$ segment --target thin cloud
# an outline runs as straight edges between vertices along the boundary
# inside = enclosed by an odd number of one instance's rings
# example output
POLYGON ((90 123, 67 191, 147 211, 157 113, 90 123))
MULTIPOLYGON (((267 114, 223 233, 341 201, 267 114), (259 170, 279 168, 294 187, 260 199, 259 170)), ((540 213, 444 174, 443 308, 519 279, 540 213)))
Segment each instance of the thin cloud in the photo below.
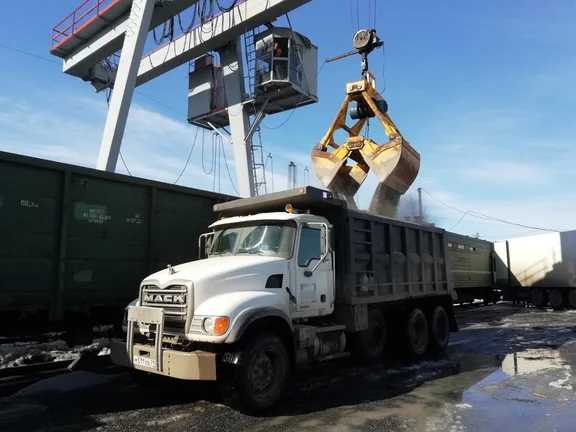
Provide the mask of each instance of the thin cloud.
MULTIPOLYGON (((98 153, 106 112, 105 102, 87 102, 80 98, 71 100, 69 95, 47 97, 35 98, 34 104, 24 100, 0 99, 0 147, 6 151, 90 167, 94 167, 98 153), (53 111, 52 106, 68 107, 60 111, 53 111)), ((122 153, 132 175, 172 183, 177 179, 184 167, 196 133, 196 128, 137 104, 133 104, 123 142, 122 153)), ((497 188, 489 199, 477 200, 456 187, 460 181, 450 183, 427 163, 422 169, 408 194, 414 194, 419 185, 446 204, 462 210, 472 210, 521 224, 560 229, 572 228, 570 221, 576 213, 576 195, 571 193, 549 195, 529 190, 523 196, 497 195, 497 188)), ((214 172, 207 174, 202 167, 202 144, 199 132, 192 156, 178 184, 235 195, 234 187, 238 186, 231 145, 224 141, 228 171, 221 152, 214 172)), ((309 166, 309 184, 322 187, 311 168, 308 150, 299 153, 267 144, 264 152, 269 151, 282 157, 274 159, 274 171, 267 171, 268 192, 284 190, 288 187, 288 160, 298 163, 299 187, 304 185, 303 166, 309 166)), ((495 167, 507 174, 501 174, 502 179, 524 186, 530 178, 544 175, 545 169, 539 171, 532 165, 517 164, 514 171, 505 161, 494 162, 489 152, 476 164, 477 172, 464 169, 461 173, 484 183, 497 175, 495 167), (481 163, 493 163, 482 168, 481 163)), ((526 231, 526 229, 466 215, 454 231, 472 235, 478 232, 487 238, 504 237, 526 231)), ((423 194, 424 201, 438 226, 449 229, 461 218, 462 212, 448 207, 423 194)), ((371 172, 356 197, 361 208, 367 208, 378 181, 371 172)), ((211 133, 205 133, 205 167, 211 166, 211 150, 212 140, 211 133)), ((127 173, 120 160, 116 172, 127 173)), ((457 158, 445 160, 447 165, 454 164, 457 158)))

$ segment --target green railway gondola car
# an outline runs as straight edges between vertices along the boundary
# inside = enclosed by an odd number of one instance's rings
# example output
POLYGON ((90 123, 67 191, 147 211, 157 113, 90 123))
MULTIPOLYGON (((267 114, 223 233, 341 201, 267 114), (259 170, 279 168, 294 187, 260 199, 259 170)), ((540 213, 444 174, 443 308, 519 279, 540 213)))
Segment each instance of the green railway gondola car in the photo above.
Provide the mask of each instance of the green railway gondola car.
POLYGON ((494 243, 484 240, 454 233, 446 232, 447 249, 453 287, 458 297, 455 303, 463 303, 472 302, 477 299, 483 300, 485 304, 498 301, 500 297, 500 292, 496 287, 495 278, 494 243))
POLYGON ((65 328, 71 343, 92 339, 92 325, 113 323, 115 319, 121 320, 124 306, 136 296, 143 277, 167 266, 198 259, 197 240, 213 220, 213 205, 237 198, 220 194, 4 152, 0 152, 0 336, 15 336, 30 332, 36 334, 65 328))

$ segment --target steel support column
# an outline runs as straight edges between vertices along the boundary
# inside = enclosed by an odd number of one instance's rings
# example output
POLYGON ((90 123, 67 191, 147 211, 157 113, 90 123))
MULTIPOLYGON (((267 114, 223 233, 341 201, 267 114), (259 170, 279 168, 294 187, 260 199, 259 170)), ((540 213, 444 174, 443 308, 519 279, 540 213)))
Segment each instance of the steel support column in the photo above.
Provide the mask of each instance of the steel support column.
POLYGON ((244 79, 241 46, 241 42, 239 38, 219 50, 223 73, 225 91, 228 108, 228 112, 234 157, 238 181, 238 191, 241 197, 250 197, 256 195, 255 186, 253 178, 253 170, 251 152, 251 139, 249 139, 250 125, 249 117, 243 103, 244 85, 244 79))
POLYGON ((124 42, 109 107, 96 169, 113 172, 115 171, 121 144, 125 128, 142 55, 156 0, 134 0, 132 4, 124 42))

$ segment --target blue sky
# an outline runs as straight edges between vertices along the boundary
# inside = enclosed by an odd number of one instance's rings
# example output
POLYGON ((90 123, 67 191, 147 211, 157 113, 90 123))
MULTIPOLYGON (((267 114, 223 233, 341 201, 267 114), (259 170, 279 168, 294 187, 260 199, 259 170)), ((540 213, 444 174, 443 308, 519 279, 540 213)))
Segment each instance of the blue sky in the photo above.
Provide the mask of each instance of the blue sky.
MULTIPOLYGON (((421 154, 421 171, 408 195, 423 187, 424 203, 433 221, 444 228, 493 240, 535 232, 527 228, 466 214, 466 210, 522 225, 564 230, 576 228, 575 152, 576 122, 576 3, 567 0, 541 1, 494 0, 478 2, 446 1, 385 2, 377 0, 376 28, 386 47, 373 53, 369 63, 381 89, 385 80, 390 115, 402 133, 421 154)), ((105 96, 80 79, 63 74, 59 65, 0 47, 0 150, 94 167, 106 116, 105 96)), ((182 66, 140 87, 138 91, 173 108, 169 109, 136 93, 121 150, 132 175, 174 183, 184 165, 196 131, 181 114, 187 111, 187 65, 182 66)), ((276 129, 290 114, 282 113, 265 118, 262 129, 263 150, 274 155, 274 190, 286 189, 288 161, 296 161, 301 185, 311 149, 324 134, 344 98, 344 84, 359 77, 359 58, 352 57, 325 65, 318 78, 320 103, 296 110, 283 127, 276 129)), ((18 2, 3 2, 0 21, 4 29, 1 44, 59 61, 49 54, 51 28, 78 6, 80 0, 38 1, 27 1, 30 12, 23 13, 18 2)), ((356 0, 314 0, 289 14, 293 26, 319 47, 319 66, 325 58, 350 50, 352 33, 357 29, 356 0)), ((212 190, 215 184, 211 168, 211 133, 206 133, 204 164, 202 168, 202 145, 197 144, 180 184, 212 190)), ((361 205, 366 207, 377 181, 371 173, 358 197, 361 205)), ((369 0, 360 0, 360 27, 372 26, 375 18, 368 15, 369 0)), ((221 192, 235 193, 221 158, 219 183, 221 192)), ((224 145, 233 182, 237 184, 231 147, 224 145)), ((373 121, 371 137, 381 143, 387 138, 373 121)), ((319 185, 310 168, 310 183, 319 185)), ((274 25, 287 26, 284 16, 274 25)), ((127 173, 120 162, 116 171, 127 173)), ((220 0, 226 6, 232 0, 220 0)))

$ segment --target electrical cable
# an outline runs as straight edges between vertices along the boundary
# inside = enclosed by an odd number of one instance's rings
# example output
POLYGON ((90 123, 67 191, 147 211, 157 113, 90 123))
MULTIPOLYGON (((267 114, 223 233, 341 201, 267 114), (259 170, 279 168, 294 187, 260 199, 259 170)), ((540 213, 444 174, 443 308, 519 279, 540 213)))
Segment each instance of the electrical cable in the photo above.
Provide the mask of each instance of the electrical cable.
POLYGON ((121 151, 119 149, 119 155, 124 166, 129 175, 132 176, 132 175, 124 159, 121 151))
POLYGON ((228 165, 227 160, 226 153, 223 146, 222 147, 222 151, 224 158, 225 166, 228 173, 229 178, 234 189, 237 195, 240 196, 240 194, 237 189, 235 185, 234 184, 234 180, 233 182, 232 178, 228 165))
POLYGON ((216 188, 217 180, 220 177, 219 172, 221 167, 220 160, 220 148, 217 134, 215 132, 212 137, 213 138, 212 142, 216 145, 217 152, 216 153, 215 165, 215 169, 213 173, 213 182, 212 191, 216 193, 216 188))
POLYGON ((380 90, 378 93, 383 93, 385 92, 387 87, 387 83, 385 73, 386 65, 385 46, 384 44, 382 47, 382 76, 384 84, 384 87, 381 92, 380 90))
POLYGON ((196 127, 196 133, 194 137, 194 139, 185 164, 181 172, 176 180, 173 184, 175 185, 179 181, 181 177, 184 173, 187 167, 191 157, 193 150, 195 146, 198 134, 200 128, 196 127))
POLYGON ((232 5, 227 8, 221 6, 219 0, 216 0, 217 7, 218 7, 221 12, 228 12, 232 10, 236 5, 238 1, 239 0, 234 0, 232 4, 232 5))
POLYGON ((456 224, 449 229, 447 230, 450 231, 451 231, 459 225, 460 223, 464 218, 468 213, 469 215, 469 211, 468 211, 464 213, 457 222, 456 224))
POLYGON ((272 186, 272 192, 276 191, 275 190, 274 183, 274 169, 273 158, 271 154, 269 153, 270 160, 271 164, 271 170, 272 178, 271 176, 272 186))
MULTIPOLYGON (((289 115, 280 125, 272 127, 270 126, 266 126, 265 124, 261 123, 263 127, 267 129, 272 130, 278 129, 285 125, 291 118, 298 106, 306 95, 303 94, 300 99, 296 105, 291 111, 289 115)), ((316 76, 312 82, 311 84, 313 84, 317 79, 323 68, 326 64, 326 61, 324 61, 319 70, 316 76)))
POLYGON ((181 17, 181 13, 178 13, 177 17, 179 26, 181 31, 186 34, 190 32, 194 26, 196 19, 196 18, 198 11, 198 6, 199 2, 196 2, 193 7, 191 22, 189 26, 185 28, 183 27, 181 17))
MULTIPOLYGON (((57 64, 57 65, 61 65, 61 61, 57 61, 23 50, 19 49, 9 46, 0 43, 0 48, 4 48, 10 50, 46 61, 57 64)), ((154 98, 143 93, 136 89, 134 89, 134 93, 138 94, 143 97, 148 99, 180 115, 186 118, 187 116, 186 114, 154 98)), ((268 153, 272 156, 285 161, 289 162, 291 161, 277 154, 266 151, 268 153)), ((325 60, 317 75, 315 79, 317 79, 322 69, 326 63, 325 60)), ((302 167, 306 167, 305 165, 295 164, 302 167)), ((262 146, 263 151, 265 146, 262 146)))
MULTIPOLYGON (((302 94, 302 95, 297 103, 291 111, 289 115, 280 125, 273 127, 269 127, 262 123, 262 126, 269 130, 273 130, 278 129, 283 126, 289 121, 300 104, 306 95, 310 96, 309 92, 308 94, 302 94)), ((303 77, 307 87, 310 89, 311 85, 316 82, 323 68, 326 64, 326 60, 324 60, 315 77, 313 81, 308 85, 308 80, 305 71, 303 71, 303 77)), ((285 13, 292 35, 295 40, 295 34, 288 14, 289 13, 285 13)), ((300 62, 302 62, 301 56, 299 55, 300 62)))
POLYGON ((464 214, 458 222, 459 224, 463 217, 467 214, 485 220, 497 221, 504 224, 516 226, 525 228, 533 230, 545 231, 550 232, 556 232, 567 231, 563 229, 555 229, 545 228, 533 226, 512 222, 502 219, 496 218, 477 212, 470 210, 465 211, 457 208, 446 203, 437 198, 422 187, 421 190, 425 192, 431 197, 443 205, 456 211, 460 212, 464 214))
POLYGON ((212 158, 211 162, 212 164, 211 169, 208 171, 205 167, 204 155, 205 151, 205 129, 202 129, 202 144, 201 163, 204 173, 208 175, 212 174, 214 170, 216 161, 215 158, 215 138, 213 134, 212 137, 212 143, 211 141, 212 147, 211 145, 212 158))
POLYGON ((28 52, 9 46, 0 43, 0 47, 20 53, 46 61, 60 65, 61 65, 61 62, 35 54, 28 52))

